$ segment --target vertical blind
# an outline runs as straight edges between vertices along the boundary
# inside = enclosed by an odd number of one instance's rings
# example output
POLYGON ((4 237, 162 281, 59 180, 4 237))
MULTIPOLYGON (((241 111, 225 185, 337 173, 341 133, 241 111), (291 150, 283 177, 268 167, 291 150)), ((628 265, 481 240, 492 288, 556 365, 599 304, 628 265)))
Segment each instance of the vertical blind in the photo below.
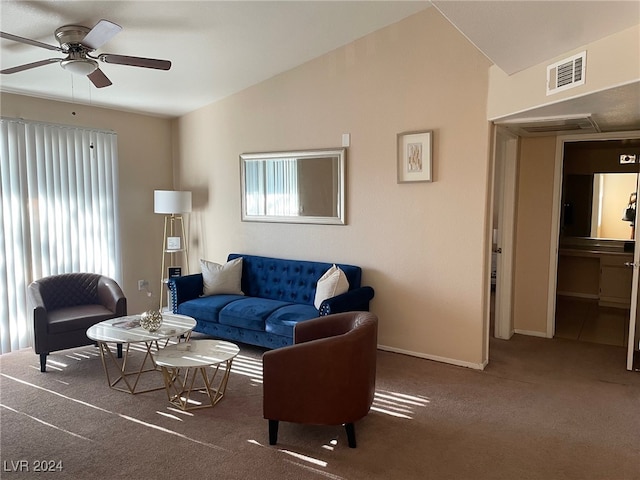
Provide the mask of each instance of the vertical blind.
POLYGON ((100 273, 121 281, 121 259, 117 215, 117 135, 112 132, 4 118, 0 121, 0 294, 0 354, 32 345, 32 321, 27 300, 27 287, 33 280, 55 274, 78 272, 100 273))
POLYGON ((273 160, 248 161, 245 165, 247 205, 247 215, 299 216, 300 212, 297 172, 297 159, 278 159, 273 160))

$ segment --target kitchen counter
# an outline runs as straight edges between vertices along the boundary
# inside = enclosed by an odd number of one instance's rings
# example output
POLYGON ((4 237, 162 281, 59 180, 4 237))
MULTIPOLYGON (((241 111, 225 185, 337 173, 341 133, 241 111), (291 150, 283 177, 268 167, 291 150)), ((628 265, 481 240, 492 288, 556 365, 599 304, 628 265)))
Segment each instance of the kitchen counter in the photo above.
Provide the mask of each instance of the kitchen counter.
POLYGON ((621 249, 589 247, 577 247, 573 246, 571 247, 560 247, 559 251, 559 255, 576 256, 598 257, 603 255, 626 256, 633 259, 633 252, 626 252, 621 249))

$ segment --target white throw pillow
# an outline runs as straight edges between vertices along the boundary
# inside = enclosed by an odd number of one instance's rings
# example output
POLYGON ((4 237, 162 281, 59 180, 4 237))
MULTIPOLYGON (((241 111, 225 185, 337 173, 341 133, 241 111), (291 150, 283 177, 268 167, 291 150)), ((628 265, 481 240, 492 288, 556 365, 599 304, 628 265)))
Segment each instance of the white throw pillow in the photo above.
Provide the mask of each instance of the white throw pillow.
POLYGON ((222 265, 212 262, 204 260, 200 260, 201 269, 204 283, 203 296, 208 296, 218 294, 231 294, 244 295, 241 289, 242 270, 243 258, 239 257, 222 265))
POLYGON ((331 268, 324 273, 317 283, 314 305, 318 310, 324 300, 346 292, 349 290, 349 284, 345 274, 341 269, 334 264, 331 268))

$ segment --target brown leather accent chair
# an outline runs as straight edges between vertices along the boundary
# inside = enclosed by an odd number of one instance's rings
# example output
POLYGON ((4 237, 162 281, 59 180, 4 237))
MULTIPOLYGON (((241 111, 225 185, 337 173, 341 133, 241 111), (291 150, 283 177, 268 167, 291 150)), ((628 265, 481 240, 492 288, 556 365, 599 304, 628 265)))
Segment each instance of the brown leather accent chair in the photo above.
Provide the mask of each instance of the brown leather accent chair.
POLYGON ((41 372, 46 372, 46 357, 50 352, 87 345, 95 343, 86 336, 87 329, 95 324, 108 319, 126 315, 127 311, 126 299, 120 287, 114 280, 98 274, 88 273, 70 273, 45 277, 30 284, 28 290, 30 303, 33 308, 33 346, 35 353, 40 355, 41 372))
POLYGON ((325 316, 301 322, 294 327, 294 345, 265 352, 263 356, 263 417, 269 421, 269 443, 274 446, 277 442, 279 421, 320 425, 345 425, 349 447, 356 448, 356 440, 354 423, 367 415, 373 402, 375 390, 378 318, 370 312, 348 312, 325 316))

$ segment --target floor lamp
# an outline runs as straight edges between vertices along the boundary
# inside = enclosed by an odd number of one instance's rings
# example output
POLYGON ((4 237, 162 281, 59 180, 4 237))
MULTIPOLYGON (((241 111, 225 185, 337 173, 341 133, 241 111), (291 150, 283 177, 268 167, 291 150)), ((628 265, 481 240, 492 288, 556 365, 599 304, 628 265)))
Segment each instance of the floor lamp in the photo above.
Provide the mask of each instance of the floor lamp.
POLYGON ((154 190, 154 212, 160 214, 164 214, 164 230, 162 254, 161 285, 159 307, 162 312, 163 306, 163 297, 170 275, 166 269, 175 266, 170 264, 176 261, 175 254, 184 254, 185 275, 189 271, 188 259, 188 245, 186 237, 183 218, 182 214, 191 212, 192 206, 192 193, 187 191, 154 190), (171 261, 167 264, 167 258, 171 261))

